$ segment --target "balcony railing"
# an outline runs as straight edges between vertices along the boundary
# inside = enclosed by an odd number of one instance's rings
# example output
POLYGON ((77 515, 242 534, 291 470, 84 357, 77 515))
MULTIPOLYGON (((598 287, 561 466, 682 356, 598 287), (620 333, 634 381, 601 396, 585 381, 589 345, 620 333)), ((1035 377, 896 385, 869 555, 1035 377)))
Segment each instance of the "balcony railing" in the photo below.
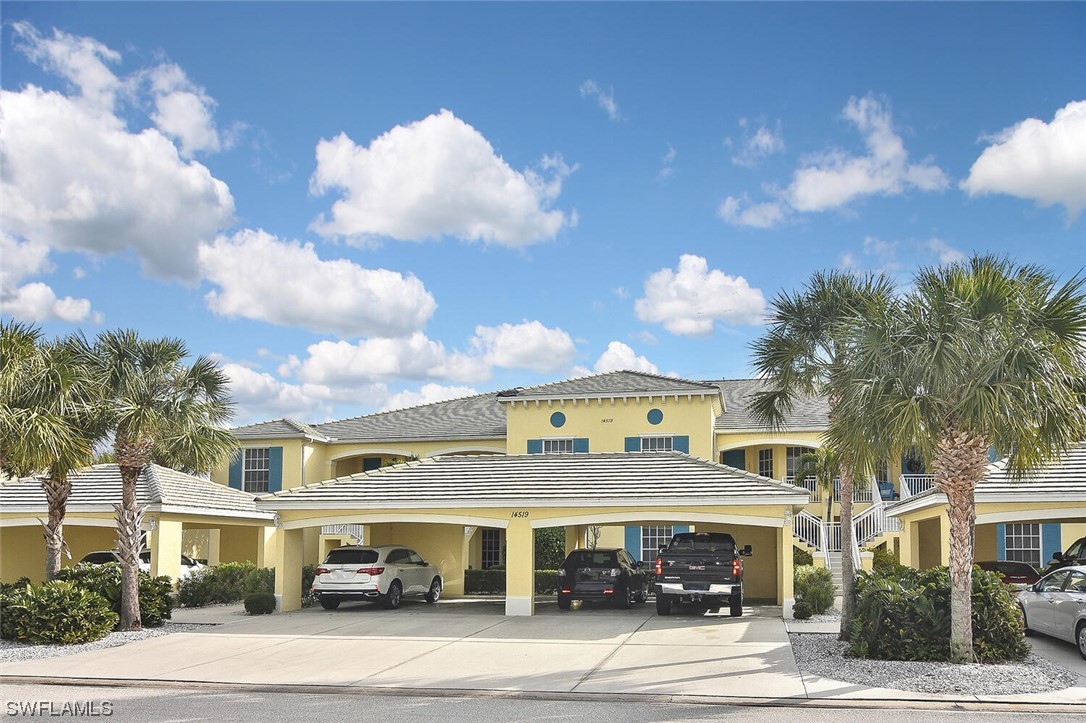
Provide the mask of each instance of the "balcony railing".
POLYGON ((928 474, 904 474, 900 476, 900 495, 902 500, 922 493, 935 487, 934 479, 934 475, 928 474))
POLYGON ((326 525, 321 527, 321 534, 326 535, 344 535, 352 537, 359 543, 363 543, 363 525, 359 524, 337 524, 335 525, 326 525))
MULTIPOLYGON (((824 501, 824 494, 815 477, 808 477, 798 480, 793 476, 786 476, 783 481, 807 489, 811 494, 811 502, 824 501)), ((854 486, 852 498, 854 502, 871 502, 875 499, 871 484, 857 481, 854 486)), ((834 479, 833 501, 840 502, 840 479, 834 479)))

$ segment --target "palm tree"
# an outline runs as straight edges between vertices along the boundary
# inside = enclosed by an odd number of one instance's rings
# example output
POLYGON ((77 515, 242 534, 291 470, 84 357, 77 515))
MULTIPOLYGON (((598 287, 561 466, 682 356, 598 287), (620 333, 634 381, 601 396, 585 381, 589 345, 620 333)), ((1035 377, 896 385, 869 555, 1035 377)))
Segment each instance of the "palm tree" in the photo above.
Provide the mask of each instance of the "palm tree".
POLYGON ((99 376, 105 387, 102 404, 114 435, 113 447, 122 480, 122 502, 117 506, 117 548, 122 565, 121 630, 139 628, 138 567, 143 509, 137 506, 136 487, 138 476, 145 466, 153 462, 192 472, 205 471, 226 460, 238 450, 235 438, 222 426, 231 417, 231 405, 227 396, 227 378, 214 362, 205 357, 199 357, 189 366, 182 365, 188 354, 183 342, 176 339, 144 340, 133 330, 103 332, 97 339, 93 349, 93 359, 99 376))
POLYGON ((814 452, 802 454, 797 463, 794 473, 796 479, 814 478, 825 497, 826 504, 825 519, 827 523, 832 522, 833 489, 835 482, 839 477, 841 468, 840 455, 834 448, 828 445, 823 445, 814 452))
POLYGON ((986 471, 990 448, 1009 452, 1010 469, 1020 477, 1086 437, 1086 298, 1083 278, 1075 277, 1061 285, 1049 272, 1032 265, 1018 266, 994 257, 976 257, 965 263, 919 271, 913 291, 893 307, 855 326, 850 345, 854 352, 839 384, 844 390, 830 434, 836 445, 875 436, 914 445, 932 464, 936 485, 946 495, 950 525, 951 660, 972 663, 971 577, 974 558, 975 487, 986 471))
MULTIPOLYGON (((834 382, 849 357, 849 324, 868 309, 887 306, 893 294, 893 285, 885 275, 858 276, 840 271, 816 272, 802 291, 796 294, 782 293, 774 300, 766 334, 752 344, 755 368, 767 388, 754 396, 750 411, 761 425, 773 430, 781 429, 796 401, 802 397, 818 395, 828 398, 830 424, 837 416, 837 404, 841 394, 834 382)), ((840 457, 840 517, 842 540, 842 612, 841 639, 847 639, 851 630, 855 565, 851 552, 853 542, 852 513, 853 481, 856 474, 865 472, 872 458, 867 448, 859 446, 838 446, 840 457)))
POLYGON ((38 329, 16 322, 0 325, 0 460, 0 470, 15 477, 39 475, 48 506, 48 522, 43 524, 46 549, 45 579, 53 580, 60 568, 64 544, 63 524, 71 488, 68 476, 72 472, 91 463, 95 444, 102 432, 94 413, 93 403, 97 394, 96 386, 85 365, 81 364, 77 337, 45 343, 38 329))

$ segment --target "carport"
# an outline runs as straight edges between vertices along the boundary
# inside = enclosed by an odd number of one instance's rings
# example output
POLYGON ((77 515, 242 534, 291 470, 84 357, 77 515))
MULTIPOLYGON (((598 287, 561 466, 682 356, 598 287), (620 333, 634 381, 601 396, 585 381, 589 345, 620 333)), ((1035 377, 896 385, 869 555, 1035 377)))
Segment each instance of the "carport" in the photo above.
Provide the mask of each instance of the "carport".
POLYGON ((299 609, 304 530, 331 524, 365 524, 371 532, 366 544, 396 543, 412 547, 442 570, 447 592, 462 593, 465 562, 465 528, 487 527, 504 529, 506 534, 506 615, 534 615, 534 529, 564 526, 568 548, 578 545, 588 525, 676 522, 696 524, 698 529, 745 530, 754 538, 755 558, 749 558, 770 598, 789 611, 792 598, 792 518, 810 499, 804 489, 676 452, 455 456, 435 457, 316 483, 259 497, 257 507, 278 514, 275 541, 276 593, 281 611, 299 609))

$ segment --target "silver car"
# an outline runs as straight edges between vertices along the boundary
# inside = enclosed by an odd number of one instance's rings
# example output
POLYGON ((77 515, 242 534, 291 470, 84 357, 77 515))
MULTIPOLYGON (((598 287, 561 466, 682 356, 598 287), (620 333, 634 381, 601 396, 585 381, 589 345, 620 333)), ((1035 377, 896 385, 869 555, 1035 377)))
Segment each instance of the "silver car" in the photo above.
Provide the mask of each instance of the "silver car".
POLYGON ((1018 599, 1024 618, 1027 634, 1038 632, 1074 643, 1082 657, 1086 660, 1086 565, 1078 565, 1059 569, 1046 575, 1028 589, 1019 593, 1018 599))
POLYGON ((404 596, 422 596, 428 602, 435 603, 441 595, 443 582, 439 569, 428 563, 415 551, 400 545, 369 546, 353 545, 332 549, 325 560, 316 570, 312 590, 325 610, 337 609, 341 602, 353 600, 368 600, 380 602, 386 610, 398 608, 404 596))

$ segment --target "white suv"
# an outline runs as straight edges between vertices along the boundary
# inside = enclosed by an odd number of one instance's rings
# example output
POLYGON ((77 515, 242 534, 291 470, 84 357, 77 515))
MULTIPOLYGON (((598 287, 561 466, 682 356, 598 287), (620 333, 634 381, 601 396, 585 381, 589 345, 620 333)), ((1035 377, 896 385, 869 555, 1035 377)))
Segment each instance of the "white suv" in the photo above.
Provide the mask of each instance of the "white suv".
POLYGON ((439 599, 443 583, 439 569, 425 561, 417 552, 400 545, 370 546, 351 545, 331 550, 323 563, 317 568, 312 590, 325 610, 335 610, 343 600, 377 600, 387 609, 396 609, 405 595, 423 596, 426 601, 432 603, 439 599))

